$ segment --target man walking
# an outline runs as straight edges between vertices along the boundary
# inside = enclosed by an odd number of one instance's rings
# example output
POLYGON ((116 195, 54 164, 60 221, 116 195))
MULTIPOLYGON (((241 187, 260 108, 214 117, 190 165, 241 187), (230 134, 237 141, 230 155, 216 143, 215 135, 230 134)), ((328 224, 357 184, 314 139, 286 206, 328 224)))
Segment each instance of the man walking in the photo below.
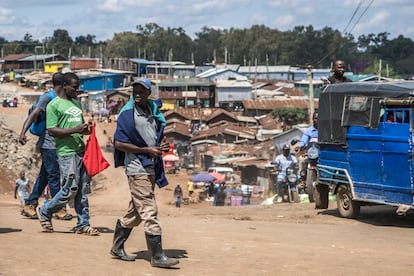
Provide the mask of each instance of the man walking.
POLYGON ((95 236, 100 234, 98 230, 91 227, 89 223, 89 210, 88 195, 90 192, 90 177, 87 173, 83 163, 83 156, 85 149, 85 144, 82 136, 91 134, 91 124, 84 121, 81 105, 77 98, 80 81, 76 74, 70 72, 63 75, 63 79, 61 96, 52 102, 47 107, 47 111, 46 126, 49 133, 55 137, 56 148, 62 181, 62 189, 52 198, 48 204, 37 208, 37 214, 44 232, 53 232, 52 220, 52 215, 66 205, 70 200, 74 199, 74 205, 78 219, 77 224, 74 228, 76 234, 83 234, 91 236, 95 236))
MULTIPOLYGON (((40 170, 31 192, 23 207, 22 214, 23 215, 30 218, 37 219, 36 208, 40 197, 43 193, 47 185, 49 185, 50 191, 52 197, 56 195, 60 189, 60 177, 59 166, 57 160, 56 150, 54 138, 45 130, 39 137, 36 146, 40 151, 42 162, 40 170)), ((46 107, 52 99, 51 95, 59 96, 62 86, 63 73, 58 72, 52 75, 53 90, 49 92, 46 92, 40 96, 35 108, 27 117, 23 125, 19 138, 20 144, 25 145, 27 141, 26 133, 33 122, 37 122, 40 118, 40 114, 46 112, 46 107)), ((68 214, 66 210, 66 206, 64 206, 55 214, 56 218, 61 219, 68 220, 72 219, 72 215, 68 214)))
POLYGON ((163 252, 161 236, 162 232, 158 216, 158 210, 155 198, 154 189, 156 183, 160 188, 168 185, 164 172, 162 153, 170 149, 163 132, 166 122, 156 103, 148 98, 151 93, 151 82, 145 78, 140 78, 133 82, 132 96, 127 104, 123 108, 118 116, 116 132, 114 136, 115 146, 115 167, 125 166, 125 172, 127 176, 131 194, 131 199, 128 210, 124 217, 117 220, 111 251, 111 255, 125 261, 135 261, 134 256, 128 256, 124 249, 124 243, 128 238, 133 228, 142 222, 146 238, 147 246, 151 256, 151 266, 156 267, 167 268, 179 264, 178 260, 167 257, 163 252))

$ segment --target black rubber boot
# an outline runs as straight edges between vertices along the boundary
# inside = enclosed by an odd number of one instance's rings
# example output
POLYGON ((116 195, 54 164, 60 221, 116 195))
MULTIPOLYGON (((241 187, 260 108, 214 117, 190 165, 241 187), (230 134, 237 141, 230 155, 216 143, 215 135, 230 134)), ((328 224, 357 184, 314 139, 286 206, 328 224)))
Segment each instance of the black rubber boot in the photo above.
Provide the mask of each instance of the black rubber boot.
POLYGON ((148 250, 151 256, 151 264, 153 267, 168 268, 175 265, 179 263, 180 262, 176 259, 172 258, 168 258, 163 252, 161 240, 161 235, 152 235, 146 234, 146 238, 148 250))
POLYGON ((123 228, 119 219, 118 218, 114 234, 113 245, 110 252, 112 256, 124 261, 135 261, 135 257, 127 255, 124 249, 124 244, 125 242, 128 238, 132 230, 131 228, 123 228))

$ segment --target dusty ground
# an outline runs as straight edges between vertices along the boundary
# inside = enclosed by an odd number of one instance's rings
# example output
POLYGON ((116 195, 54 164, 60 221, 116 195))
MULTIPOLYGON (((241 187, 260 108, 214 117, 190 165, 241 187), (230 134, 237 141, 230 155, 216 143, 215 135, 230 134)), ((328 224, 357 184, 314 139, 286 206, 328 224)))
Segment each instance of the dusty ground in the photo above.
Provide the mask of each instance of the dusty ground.
MULTIPOLYGON (((11 185, 6 176, 2 178, 3 193, 0 197, 0 275, 351 275, 412 275, 414 268, 412 257, 414 253, 414 241, 413 234, 414 218, 411 212, 405 217, 396 216, 394 208, 381 206, 373 207, 363 207, 359 220, 349 220, 338 217, 336 203, 332 201, 329 209, 321 212, 314 209, 311 203, 283 204, 268 206, 257 205, 234 207, 213 207, 210 202, 186 205, 179 209, 170 204, 173 198, 172 190, 176 183, 185 184, 189 177, 184 173, 177 175, 168 175, 171 185, 161 190, 156 190, 163 229, 163 242, 166 255, 181 259, 176 269, 165 270, 150 267, 142 227, 135 228, 126 244, 126 251, 137 256, 136 262, 122 262, 111 258, 108 252, 111 246, 114 226, 117 218, 126 211, 129 195, 123 170, 110 167, 101 176, 105 189, 96 192, 90 196, 91 225, 103 231, 99 237, 89 237, 76 235, 70 232, 76 221, 53 221, 55 233, 42 233, 39 222, 22 217, 19 213, 19 202, 12 197, 11 185)), ((14 109, 0 107, 0 118, 6 119, 10 127, 19 132, 27 110, 27 105, 14 109)), ((99 124, 97 133, 102 144, 106 142, 103 129, 110 135, 114 125, 99 124)), ((111 154, 106 153, 108 160, 112 162, 111 154)))

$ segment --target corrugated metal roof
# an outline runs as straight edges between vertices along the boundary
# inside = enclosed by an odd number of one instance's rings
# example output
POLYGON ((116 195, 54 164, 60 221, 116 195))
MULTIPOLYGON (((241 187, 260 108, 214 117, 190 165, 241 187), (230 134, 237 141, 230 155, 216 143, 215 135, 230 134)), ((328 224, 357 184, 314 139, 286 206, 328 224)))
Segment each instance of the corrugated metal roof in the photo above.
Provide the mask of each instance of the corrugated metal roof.
POLYGON ((256 137, 256 130, 245 127, 241 127, 235 124, 225 123, 226 124, 221 124, 211 128, 201 130, 197 135, 192 137, 191 140, 194 141, 196 140, 205 139, 209 137, 216 136, 223 134, 227 134, 233 136, 250 139, 250 140, 254 140, 256 137))
POLYGON ((79 75, 79 79, 83 79, 81 80, 88 79, 98 78, 109 77, 122 75, 124 74, 114 73, 99 73, 101 74, 91 75, 79 75))
POLYGON ((71 64, 71 63, 70 61, 66 61, 62 60, 64 61, 52 61, 46 62, 44 63, 48 65, 57 64, 71 64))
MULTIPOLYGON (((283 99, 281 96, 281 99, 276 98, 265 100, 251 100, 247 99, 242 101, 243 105, 246 109, 268 110, 272 110, 279 107, 294 108, 300 108, 305 109, 309 108, 309 100, 307 99, 288 99, 283 97, 283 99)), ((319 103, 318 99, 314 99, 314 107, 317 108, 319 103)))
POLYGON ((247 116, 242 116, 238 115, 240 116, 236 116, 238 121, 243 122, 252 123, 257 124, 257 120, 253 117, 247 116))
POLYGON ((287 72, 291 70, 296 68, 297 67, 292 67, 288 65, 283 65, 279 66, 240 66, 240 68, 238 70, 239 72, 244 73, 253 73, 257 72, 258 73, 277 72, 287 72))
POLYGON ((250 82, 246 81, 228 80, 217 80, 216 82, 216 86, 217 88, 228 87, 236 87, 251 88, 252 86, 250 82))
POLYGON ((3 60, 6 61, 14 61, 27 57, 32 55, 30 54, 13 54, 5 56, 3 60))
POLYGON ((234 71, 238 71, 238 70, 240 66, 239 64, 217 64, 215 67, 218 69, 223 69, 221 68, 230 69, 234 71))
POLYGON ((159 87, 176 87, 195 86, 210 86, 214 84, 213 82, 208 79, 198 78, 176 78, 178 79, 174 79, 168 80, 168 79, 160 81, 158 84, 159 87))
POLYGON ((225 68, 219 69, 215 68, 211 68, 207 70, 198 74, 197 77, 202 78, 208 78, 212 76, 217 75, 230 70, 225 68))
POLYGON ((189 131, 189 126, 185 124, 175 122, 175 123, 167 125, 164 131, 165 134, 172 133, 177 133, 190 138, 191 136, 190 129, 189 131))
POLYGON ((19 61, 28 61, 41 60, 45 60, 51 58, 53 58, 61 55, 56 54, 45 54, 43 55, 33 55, 29 56, 19 59, 19 61))
POLYGON ((263 129, 282 129, 282 123, 277 121, 270 113, 264 116, 261 116, 258 120, 263 129))
POLYGON ((145 59, 137 58, 133 58, 128 60, 132 61, 131 62, 139 64, 155 64, 154 61, 150 61, 145 59))

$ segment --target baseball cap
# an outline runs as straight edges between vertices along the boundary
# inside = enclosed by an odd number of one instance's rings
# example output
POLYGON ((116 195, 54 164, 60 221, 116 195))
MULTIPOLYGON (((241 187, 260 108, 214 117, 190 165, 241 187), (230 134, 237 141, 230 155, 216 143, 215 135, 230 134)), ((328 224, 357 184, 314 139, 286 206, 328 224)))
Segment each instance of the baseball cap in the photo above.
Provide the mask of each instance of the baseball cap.
POLYGON ((151 90, 151 83, 149 79, 145 78, 138 78, 134 80, 131 84, 131 86, 137 85, 137 84, 141 85, 145 88, 149 90, 151 90))

